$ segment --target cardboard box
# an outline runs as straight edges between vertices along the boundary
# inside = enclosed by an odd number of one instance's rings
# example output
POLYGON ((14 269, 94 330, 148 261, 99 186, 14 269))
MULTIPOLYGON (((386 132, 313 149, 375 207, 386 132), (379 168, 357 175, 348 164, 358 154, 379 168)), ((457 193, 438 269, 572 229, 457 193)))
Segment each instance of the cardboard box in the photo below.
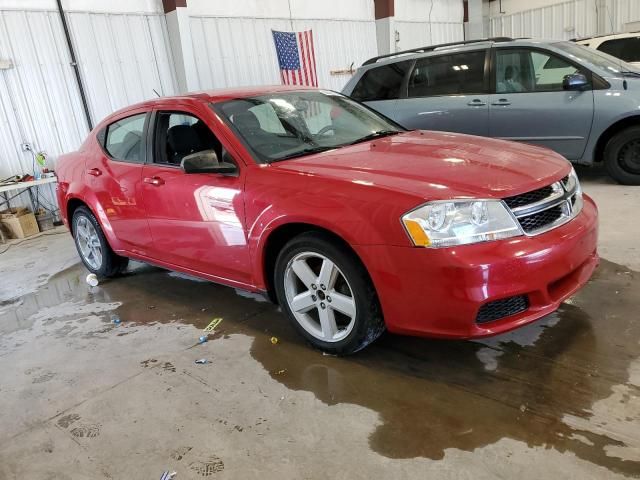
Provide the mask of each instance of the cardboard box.
POLYGON ((29 209, 22 207, 20 208, 13 208, 8 210, 0 211, 0 222, 5 228, 9 232, 10 238, 15 238, 19 239, 31 236, 40 232, 34 215, 29 209))

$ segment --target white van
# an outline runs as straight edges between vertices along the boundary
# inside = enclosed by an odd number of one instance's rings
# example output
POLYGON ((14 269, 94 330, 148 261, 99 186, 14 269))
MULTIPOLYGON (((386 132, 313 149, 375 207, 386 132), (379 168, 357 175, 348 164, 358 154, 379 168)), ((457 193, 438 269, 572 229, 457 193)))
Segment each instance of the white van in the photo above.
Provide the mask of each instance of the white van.
POLYGON ((634 32, 632 33, 624 33, 600 36, 575 40, 579 44, 602 51, 613 56, 621 59, 640 68, 640 32, 634 32))

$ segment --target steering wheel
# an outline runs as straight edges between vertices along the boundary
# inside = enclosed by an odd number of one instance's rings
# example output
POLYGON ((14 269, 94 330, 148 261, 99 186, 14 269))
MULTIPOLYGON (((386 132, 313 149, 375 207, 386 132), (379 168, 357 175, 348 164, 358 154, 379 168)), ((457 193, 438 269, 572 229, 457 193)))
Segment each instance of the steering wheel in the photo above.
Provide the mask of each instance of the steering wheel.
POLYGON ((332 125, 327 125, 319 130, 316 134, 316 136, 318 136, 323 135, 329 131, 334 130, 335 132, 336 128, 336 127, 332 125))

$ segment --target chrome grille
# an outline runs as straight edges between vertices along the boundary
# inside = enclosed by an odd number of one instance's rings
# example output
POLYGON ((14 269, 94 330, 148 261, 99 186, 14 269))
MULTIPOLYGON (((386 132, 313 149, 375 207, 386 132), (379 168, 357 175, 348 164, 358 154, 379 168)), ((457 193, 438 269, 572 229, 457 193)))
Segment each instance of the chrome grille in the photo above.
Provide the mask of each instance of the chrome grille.
POLYGON ((581 194, 578 183, 570 181, 569 175, 548 186, 518 195, 505 198, 503 200, 520 224, 525 234, 530 235, 540 234, 557 227, 569 221, 579 213, 582 207, 581 194))
POLYGON ((508 206, 513 209, 519 207, 540 201, 550 196, 553 192, 552 186, 547 186, 542 188, 529 192, 523 194, 510 197, 503 199, 508 206))

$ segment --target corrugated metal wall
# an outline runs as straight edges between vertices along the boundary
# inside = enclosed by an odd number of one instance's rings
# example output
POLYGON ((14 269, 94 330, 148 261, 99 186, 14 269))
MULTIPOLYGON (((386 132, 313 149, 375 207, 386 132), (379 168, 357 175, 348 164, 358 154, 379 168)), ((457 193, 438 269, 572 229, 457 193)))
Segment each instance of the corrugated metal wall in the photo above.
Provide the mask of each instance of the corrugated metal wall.
POLYGON ((399 40, 396 47, 398 51, 424 46, 460 41, 464 38, 463 22, 434 22, 430 24, 426 24, 423 22, 401 21, 396 21, 394 25, 399 34, 399 40))
POLYGON ((396 46, 396 51, 436 44, 445 43, 463 40, 464 36, 463 17, 463 2, 459 0, 395 0, 396 16, 394 26, 399 35, 399 40, 396 46))
POLYGON ((256 18, 192 16, 191 21, 191 32, 200 88, 205 89, 244 85, 269 84, 280 84, 280 78, 277 60, 271 30, 296 31, 313 29, 317 71, 319 86, 339 91, 349 78, 344 75, 332 75, 330 71, 348 69, 352 63, 357 67, 365 60, 377 54, 375 21, 325 20, 292 20, 281 18, 256 18))
MULTIPOLYGON (((53 11, 0 11, 0 58, 12 60, 14 68, 0 71, 0 176, 33 171, 31 154, 20 151, 20 143, 29 141, 36 150, 44 150, 52 160, 62 153, 76 149, 87 135, 87 128, 58 13, 53 11)), ((69 21, 78 59, 85 81, 90 108, 95 122, 120 107, 155 96, 153 88, 161 94, 171 95, 177 91, 163 15, 121 14, 69 13, 69 21)))
POLYGON ((573 0, 553 5, 492 18, 490 20, 491 36, 530 37, 557 39, 568 39, 623 31, 627 23, 640 21, 640 0, 606 0, 605 8, 596 9, 596 3, 592 0, 573 0))

